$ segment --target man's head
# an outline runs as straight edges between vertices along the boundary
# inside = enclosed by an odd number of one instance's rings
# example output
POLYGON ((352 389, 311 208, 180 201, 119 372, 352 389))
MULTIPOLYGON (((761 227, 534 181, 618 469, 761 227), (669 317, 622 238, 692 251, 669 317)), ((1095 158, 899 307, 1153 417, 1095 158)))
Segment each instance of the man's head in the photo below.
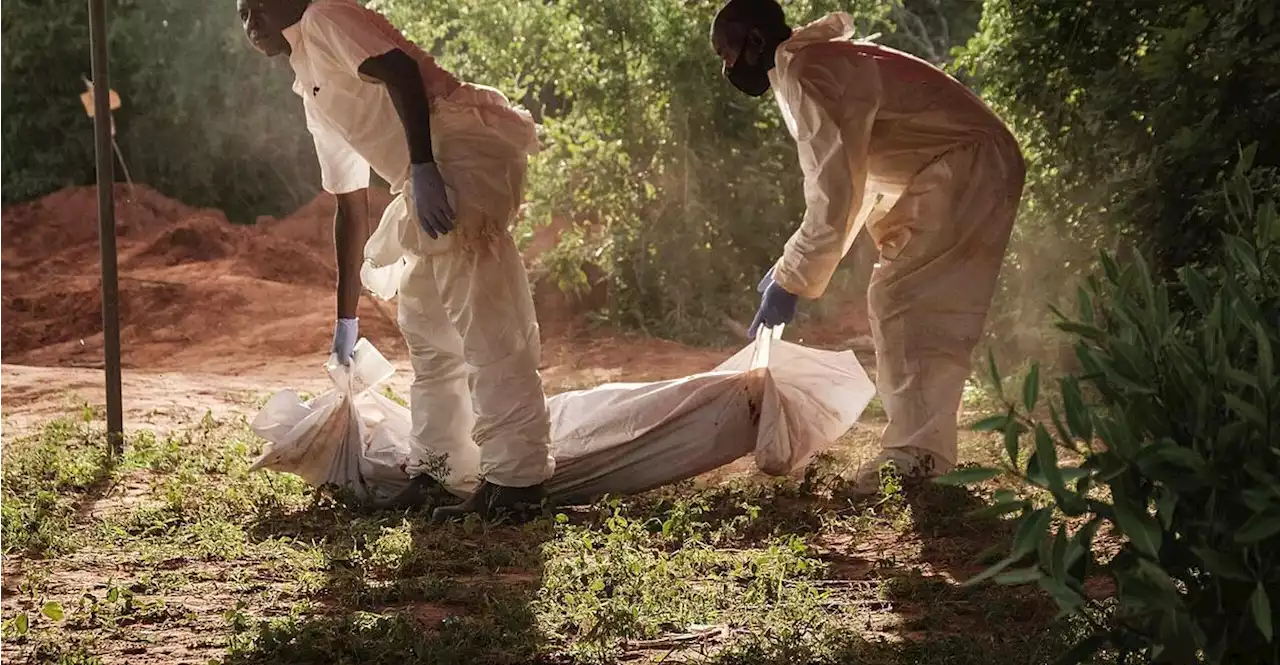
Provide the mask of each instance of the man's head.
POLYGON ((269 57, 290 52, 291 49, 283 34, 283 30, 297 23, 311 0, 237 0, 237 8, 244 32, 253 47, 269 57))
POLYGON ((762 96, 769 88, 768 72, 774 67, 775 52, 779 44, 791 37, 791 29, 787 23, 782 9, 776 0, 729 0, 717 14, 713 22, 711 37, 713 46, 723 63, 723 73, 730 83, 748 95, 762 96))

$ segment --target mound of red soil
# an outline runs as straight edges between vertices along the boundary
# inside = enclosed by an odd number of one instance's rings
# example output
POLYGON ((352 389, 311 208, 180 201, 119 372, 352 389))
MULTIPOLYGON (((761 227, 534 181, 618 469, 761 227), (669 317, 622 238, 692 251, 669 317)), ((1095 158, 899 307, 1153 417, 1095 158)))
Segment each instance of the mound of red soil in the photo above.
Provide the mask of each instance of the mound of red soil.
MULTIPOLYGON (((328 352, 336 307, 333 238, 334 197, 324 193, 282 220, 263 216, 255 226, 232 225, 220 211, 194 209, 143 186, 115 188, 122 349, 125 367, 234 369, 237 359, 315 357, 321 362, 328 352)), ((0 349, 5 363, 41 365, 93 365, 102 361, 100 270, 96 188, 70 188, 35 201, 5 208, 0 216, 3 257, 0 349)), ((584 298, 561 293, 551 280, 535 276, 534 290, 544 337, 572 334, 579 329, 583 310, 601 305, 606 294, 600 287, 584 298)), ((396 327, 394 303, 361 303, 361 332, 390 357, 404 355, 404 343, 396 327)), ((535 268, 537 253, 552 245, 563 228, 542 229, 525 258, 535 268)), ((369 209, 375 225, 392 196, 384 190, 372 189, 369 209)))
POLYGON ((208 262, 231 258, 239 252, 242 238, 241 229, 234 228, 223 216, 211 213, 197 213, 163 229, 128 258, 125 264, 127 268, 140 268, 174 266, 186 263, 208 262))
POLYGON ((336 284, 336 266, 332 249, 325 253, 299 242, 271 235, 269 231, 256 231, 237 257, 235 273, 270 281, 304 285, 332 290, 336 284))
POLYGON ((260 227, 243 227, 230 224, 220 213, 200 212, 174 224, 128 255, 123 265, 128 269, 142 270, 200 263, 208 264, 210 275, 223 272, 277 282, 330 287, 334 284, 336 271, 331 245, 327 254, 305 244, 286 237, 279 237, 269 229, 260 227))
MULTIPOLYGON (((98 247, 97 189, 92 187, 66 188, 39 200, 6 207, 2 212, 3 240, 3 262, 5 269, 33 263, 41 263, 62 252, 76 250, 93 250, 88 254, 96 260, 98 247)), ((117 185, 114 192, 118 243, 123 245, 155 233, 176 221, 194 214, 197 210, 166 197, 143 185, 117 185)))
MULTIPOLYGON (((260 217, 257 221, 257 226, 264 229, 274 237, 292 240, 322 251, 331 258, 333 254, 333 223, 336 207, 336 200, 332 195, 321 193, 294 213, 282 219, 266 216, 260 217)), ((383 212, 392 199, 391 194, 386 190, 374 187, 369 189, 370 217, 370 225, 375 228, 383 212)))
MULTIPOLYGON (((191 208, 142 186, 115 188, 122 346, 126 368, 233 367, 235 358, 311 356, 323 360, 331 339, 335 306, 332 237, 332 204, 325 195, 293 216, 254 227, 231 225, 220 212, 191 208)), ((96 364, 102 357, 102 314, 96 189, 72 187, 39 200, 6 208, 0 216, 3 254, 0 350, 5 363, 52 365, 96 364)), ((390 356, 399 355, 404 345, 394 323, 394 307, 361 303, 362 332, 390 356)))
POLYGON ((3 289, 3 334, 0 338, 0 349, 6 362, 10 362, 11 354, 62 342, 68 339, 94 335, 102 330, 102 315, 99 284, 77 279, 82 283, 64 283, 58 288, 38 288, 15 294, 10 280, 6 280, 3 289))

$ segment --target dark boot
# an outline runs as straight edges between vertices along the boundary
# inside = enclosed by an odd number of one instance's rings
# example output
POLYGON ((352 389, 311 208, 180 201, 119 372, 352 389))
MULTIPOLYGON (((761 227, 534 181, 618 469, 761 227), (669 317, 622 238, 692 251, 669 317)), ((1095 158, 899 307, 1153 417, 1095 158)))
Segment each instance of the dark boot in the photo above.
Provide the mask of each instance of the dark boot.
POLYGON ((515 514, 525 514, 537 509, 543 501, 545 494, 542 484, 529 487, 514 488, 493 484, 487 481, 482 481, 474 494, 462 503, 455 505, 436 508, 432 514, 433 521, 448 521, 462 518, 471 513, 479 514, 483 519, 493 519, 501 516, 515 514))
POLYGON ((441 490, 440 483, 430 476, 425 474, 421 474, 412 478, 402 491, 386 500, 375 503, 375 507, 381 509, 404 509, 420 507, 427 504, 435 490, 441 490))

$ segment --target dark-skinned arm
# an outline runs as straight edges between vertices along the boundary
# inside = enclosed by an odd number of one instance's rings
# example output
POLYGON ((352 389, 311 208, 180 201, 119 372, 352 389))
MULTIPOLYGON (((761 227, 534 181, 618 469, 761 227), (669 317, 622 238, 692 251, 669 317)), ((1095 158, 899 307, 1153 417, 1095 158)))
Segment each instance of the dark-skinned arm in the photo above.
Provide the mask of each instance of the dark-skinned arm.
POLYGON ((403 51, 396 49, 364 61, 359 68, 360 75, 379 81, 385 85, 404 128, 412 164, 421 164, 433 162, 430 128, 430 105, 417 62, 403 51))
MULTIPOLYGON (((417 63, 404 52, 397 49, 366 60, 359 68, 360 74, 383 83, 387 88, 405 131, 412 163, 428 163, 433 161, 429 121, 429 103, 417 63)), ((362 189, 355 192, 338 194, 334 228, 338 282, 337 314, 339 319, 356 319, 361 289, 360 269, 363 261, 363 249, 368 237, 369 219, 368 189, 362 189)))
POLYGON ((339 319, 354 319, 357 315, 358 304, 362 289, 360 272, 363 261, 363 250, 368 237, 369 217, 368 188, 336 195, 337 203, 334 226, 336 259, 338 269, 337 314, 339 319))

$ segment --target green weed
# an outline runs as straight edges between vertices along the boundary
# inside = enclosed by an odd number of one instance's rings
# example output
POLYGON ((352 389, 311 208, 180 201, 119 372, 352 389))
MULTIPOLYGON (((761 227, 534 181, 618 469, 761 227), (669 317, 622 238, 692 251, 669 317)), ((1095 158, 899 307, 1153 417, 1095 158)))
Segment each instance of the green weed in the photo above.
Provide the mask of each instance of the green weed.
POLYGON ((729 665, 869 663, 1039 663, 1064 630, 1043 613, 1043 598, 1010 589, 961 589, 955 579, 976 569, 975 556, 1008 531, 1000 520, 967 518, 964 513, 987 505, 988 487, 973 491, 922 485, 886 473, 880 497, 858 497, 851 491, 852 459, 866 457, 868 437, 852 436, 795 479, 736 477, 709 485, 695 480, 626 499, 609 499, 522 524, 432 524, 426 510, 371 510, 328 488, 311 489, 295 477, 246 471, 261 447, 242 419, 221 422, 208 417, 173 435, 133 434, 116 466, 107 466, 104 438, 78 420, 59 421, 6 450, 4 484, 6 552, 26 557, 4 605, 5 651, 36 662, 118 662, 161 643, 184 643, 184 660, 239 665, 278 663, 610 663, 641 660, 729 665), (74 559, 29 559, 54 552, 75 553, 74 559), (63 611, 56 621, 41 611, 52 601, 63 611), (20 525, 32 526, 25 540, 8 540, 20 525), (25 517, 11 528, 8 511, 25 517), (42 490, 55 498, 39 505, 42 490))
POLYGON ((104 434, 89 428, 84 421, 69 418, 53 421, 36 433, 13 442, 6 451, 0 494, 3 550, 5 554, 20 552, 32 556, 46 556, 73 549, 77 540, 75 530, 71 528, 77 509, 105 487, 112 475, 104 434))

